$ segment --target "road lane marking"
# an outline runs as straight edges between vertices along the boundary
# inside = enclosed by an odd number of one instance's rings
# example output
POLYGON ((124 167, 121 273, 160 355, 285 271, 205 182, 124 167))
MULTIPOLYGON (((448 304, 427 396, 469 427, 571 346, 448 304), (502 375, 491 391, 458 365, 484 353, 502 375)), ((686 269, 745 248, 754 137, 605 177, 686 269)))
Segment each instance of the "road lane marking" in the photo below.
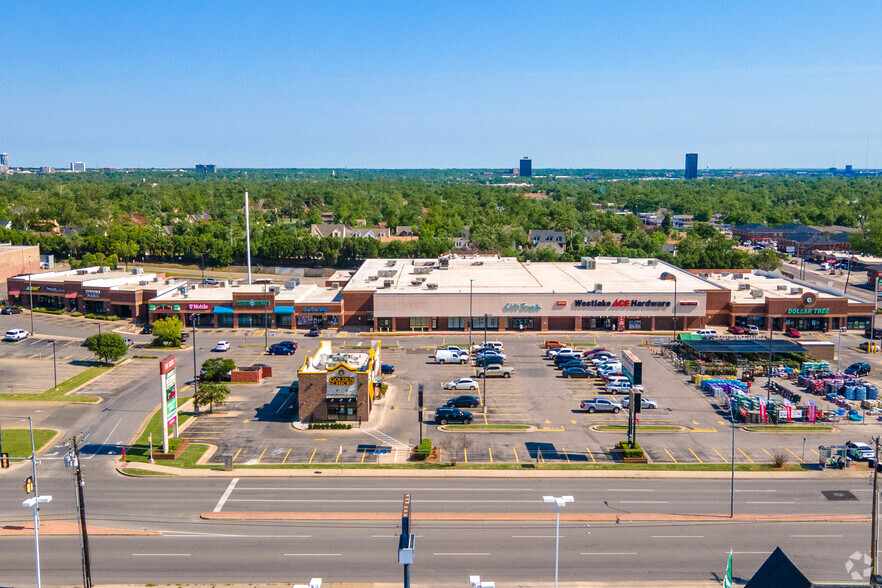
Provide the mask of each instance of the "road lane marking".
POLYGON ((693 536, 673 535, 666 535, 662 536, 651 536, 651 538, 671 538, 675 539, 696 538, 704 538, 704 536, 693 536))
POLYGON ((842 538, 844 535, 828 534, 800 534, 796 535, 790 535, 791 538, 842 538))
POLYGON ((285 463, 288 457, 292 450, 293 449, 289 449, 286 453, 281 463, 285 463))
POLYGON ((596 463, 596 461, 589 447, 586 447, 586 450, 588 454, 592 461, 592 463, 596 463))
POLYGON ((792 501, 747 501, 746 504, 793 504, 796 502, 792 501))
POLYGON ((225 491, 214 508, 213 512, 221 512, 222 509, 225 503, 234 489, 240 478, 233 478, 225 491))
POLYGON ((614 488, 612 489, 607 489, 607 492, 654 492, 656 489, 644 489, 622 488, 614 488))
POLYGON ((284 556, 293 557, 339 557, 343 555, 340 553, 285 553, 284 556))
POLYGON ((735 492, 746 493, 774 493, 778 490, 771 489, 735 489, 735 492))
POLYGON ((715 453, 717 453, 724 462, 725 463, 729 463, 727 459, 717 450, 714 448, 712 448, 715 453))
POLYGON ((798 459, 801 463, 805 463, 803 459, 788 448, 785 448, 789 453, 798 459))
POLYGON ((621 500, 620 503, 625 504, 668 504, 670 501, 650 501, 628 500, 621 500))
POLYGON ((203 533, 187 531, 174 531, 166 530, 161 532, 165 536, 179 538, 202 537, 246 538, 311 538, 311 535, 263 535, 241 534, 207 533, 203 533))
POLYGON ((589 556, 595 555, 600 556, 607 556, 630 555, 637 555, 637 552, 581 552, 580 555, 589 556))
MULTIPOLYGON (((554 535, 513 535, 510 537, 515 538, 556 538, 556 536, 554 535)), ((564 534, 559 537, 564 538, 564 534)))
POLYGON ((703 463, 703 462, 697 454, 690 448, 688 448, 690 452, 698 461, 699 463, 703 463))
MULTIPOLYGON (((272 503, 278 502, 289 503, 352 503, 352 499, 329 499, 325 498, 307 499, 264 499, 230 498, 226 502, 239 502, 272 503)), ((485 499, 463 500, 437 499, 422 499, 421 503, 454 504, 452 503, 463 504, 485 503, 492 504, 535 504, 537 500, 505 500, 485 499)), ((363 503, 401 503, 401 497, 386 499, 367 499, 357 498, 358 502, 363 503)))
POLYGON ((432 556, 488 556, 491 554, 487 552, 435 552, 432 556))
POLYGON ((742 453, 742 454, 750 463, 754 463, 754 462, 744 451, 739 448, 738 447, 738 451, 742 453))
POLYGON ((268 450, 265 447, 257 459, 255 463, 257 463, 259 464, 262 458, 266 452, 268 450))
POLYGON ((669 449, 665 448, 665 451, 674 463, 677 464, 678 462, 668 450, 669 449))
POLYGON ((242 449, 243 448, 239 448, 233 458, 232 461, 235 461, 239 454, 241 453, 242 449))
POLYGON ((188 553, 133 553, 132 556, 146 556, 175 557, 188 557, 192 555, 188 553))
POLYGON ((316 451, 317 453, 317 448, 314 448, 308 463, 311 464, 315 455, 316 451))

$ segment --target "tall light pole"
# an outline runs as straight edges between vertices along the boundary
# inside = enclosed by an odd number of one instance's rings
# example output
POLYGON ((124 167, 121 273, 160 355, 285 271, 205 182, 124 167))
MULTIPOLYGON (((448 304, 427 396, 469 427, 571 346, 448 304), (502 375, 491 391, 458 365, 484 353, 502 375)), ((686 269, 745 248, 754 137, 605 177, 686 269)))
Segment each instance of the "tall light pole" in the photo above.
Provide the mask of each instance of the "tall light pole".
POLYGON ((560 535, 559 531, 560 521, 560 509, 568 503, 574 502, 573 496, 563 496, 559 497, 549 496, 543 496, 543 502, 548 503, 555 503, 557 512, 556 519, 556 538, 555 561, 555 588, 558 588, 559 564, 559 543, 560 535))
POLYGON ((268 310, 267 287, 267 282, 265 281, 263 282, 264 288, 264 306, 264 323, 265 345, 265 351, 268 351, 268 330, 269 326, 268 322, 268 310))
POLYGON ((36 584, 37 588, 41 588, 40 554, 39 549, 39 537, 38 533, 39 525, 39 504, 47 503, 52 500, 52 496, 40 496, 38 492, 35 450, 33 435, 33 425, 31 417, 26 417, 28 421, 31 438, 31 445, 32 453, 31 457, 32 465, 32 477, 29 485, 26 480, 25 489, 27 494, 33 492, 33 496, 22 502, 22 507, 33 509, 34 527, 34 546, 35 558, 36 584))
POLYGON ((487 392, 488 394, 487 385, 486 371, 487 363, 487 325, 489 316, 486 312, 484 315, 484 346, 483 379, 484 391, 483 398, 484 402, 483 411, 486 416, 488 403, 487 392))
POLYGON ((30 310, 31 335, 35 334, 34 321, 33 291, 32 282, 32 275, 29 271, 28 278, 29 302, 30 310))
POLYGON ((678 325, 677 309, 678 309, 677 302, 677 291, 678 281, 676 275, 673 275, 674 283, 674 314, 673 318, 674 322, 674 344, 677 340, 677 329, 678 325))
POLYGON ((840 327, 839 330, 838 342, 837 357, 837 372, 841 372, 841 353, 842 333, 847 329, 844 327, 840 327))
POLYGON ((53 365, 54 385, 53 389, 57 389, 57 372, 56 349, 56 341, 52 339, 53 357, 53 365))
MULTIPOLYGON (((190 316, 191 322, 193 342, 192 340, 194 367, 194 394, 193 399, 194 407, 194 411, 197 415, 199 413, 198 398, 198 381, 199 381, 197 369, 196 329, 196 321, 197 315, 193 312, 190 316)), ((151 456, 152 458, 152 451, 151 456)))
POLYGON ((469 332, 469 353, 472 353, 472 326, 473 318, 472 306, 473 284, 474 280, 470 278, 469 297, 469 314, 468 323, 467 327, 469 332))
POLYGON ((246 190, 244 194, 245 200, 245 209, 246 231, 246 252, 247 274, 248 285, 252 284, 251 260, 250 243, 250 212, 248 192, 246 190))

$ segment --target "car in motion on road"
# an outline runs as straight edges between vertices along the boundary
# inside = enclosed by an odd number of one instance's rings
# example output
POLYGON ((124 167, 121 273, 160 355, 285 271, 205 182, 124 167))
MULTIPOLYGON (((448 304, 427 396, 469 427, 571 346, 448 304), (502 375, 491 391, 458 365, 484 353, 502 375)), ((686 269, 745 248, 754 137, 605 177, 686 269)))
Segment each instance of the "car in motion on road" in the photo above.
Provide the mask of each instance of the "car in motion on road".
POLYGON ((462 395, 449 399, 444 405, 448 407, 467 408, 476 407, 480 405, 479 399, 475 396, 471 395, 462 395))
POLYGON ((28 331, 21 329, 12 329, 5 332, 5 340, 15 342, 20 341, 28 337, 29 335, 28 331))
POLYGON ((439 407, 435 409, 434 421, 442 425, 445 425, 449 422, 458 422, 464 424, 471 424, 473 417, 472 413, 467 411, 462 411, 461 409, 453 407, 439 407))
POLYGON ((462 378, 442 384, 442 389, 449 390, 477 390, 479 386, 477 380, 470 378, 462 378))
POLYGON ((268 354, 273 355, 295 355, 295 350, 287 346, 284 346, 280 344, 272 344, 268 350, 268 354))
POLYGON ((224 352, 229 350, 231 346, 228 341, 218 341, 216 345, 212 350, 214 352, 224 352))
POLYGON ((218 285, 219 283, 217 279, 211 277, 207 277, 203 279, 203 284, 206 285, 218 285))
POLYGON ((396 371, 395 370, 394 366, 390 364, 381 364, 381 374, 392 374, 396 371))
POLYGON ((622 404, 610 400, 605 398, 595 398, 591 400, 583 400, 580 405, 581 409, 585 410, 589 413, 602 412, 608 412, 619 413, 622 409, 622 404))
POLYGON ((860 442, 854 442, 848 441, 846 444, 848 457, 849 457, 856 461, 875 461, 875 452, 868 444, 860 442))
POLYGON ((5 315, 20 314, 23 312, 22 309, 15 307, 4 307, 0 313, 0 314, 5 315))

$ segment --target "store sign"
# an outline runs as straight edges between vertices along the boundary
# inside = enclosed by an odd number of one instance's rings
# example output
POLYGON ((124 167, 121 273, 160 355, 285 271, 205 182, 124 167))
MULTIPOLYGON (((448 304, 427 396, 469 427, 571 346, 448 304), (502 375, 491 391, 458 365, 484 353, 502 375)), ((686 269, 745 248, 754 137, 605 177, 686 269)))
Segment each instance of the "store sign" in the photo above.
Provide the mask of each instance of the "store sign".
POLYGON ((810 315, 829 314, 830 310, 829 308, 792 308, 787 310, 787 315, 810 315))
POLYGON ((163 304, 159 305, 149 305, 148 308, 151 311, 172 311, 181 310, 180 305, 174 305, 163 304))
POLYGON ((256 300, 252 299, 250 300, 237 300, 236 303, 239 306, 252 306, 250 307, 259 306, 269 306, 269 300, 256 300))
POLYGON ((45 286, 44 289, 48 292, 59 293, 63 293, 65 292, 64 288, 57 287, 51 286, 45 286))
POLYGON ((40 290, 40 286, 29 286, 25 288, 28 291, 38 291, 40 290))
POLYGON ((356 376, 356 372, 342 365, 339 365, 327 373, 327 391, 326 396, 329 398, 353 398, 357 395, 356 376))
POLYGON ((612 301, 608 300, 575 300, 574 304, 576 308, 635 308, 649 309, 650 308, 667 308, 671 306, 670 301, 616 299, 612 301))
POLYGON ((176 387, 175 364, 175 356, 171 355, 160 361, 160 374, 161 380, 163 412, 165 416, 165 426, 167 427, 176 423, 177 419, 177 406, 176 387))
POLYGON ((187 306, 187 310, 210 310, 210 304, 204 303, 189 303, 187 306))
POLYGON ((86 289, 84 292, 87 298, 98 298, 101 296, 101 292, 98 290, 86 289))
POLYGON ((506 303, 503 308, 503 312, 537 312, 542 310, 541 304, 514 303, 506 303))
POLYGON ((300 312, 309 313, 326 313, 330 312, 330 309, 325 307, 304 307, 300 312))

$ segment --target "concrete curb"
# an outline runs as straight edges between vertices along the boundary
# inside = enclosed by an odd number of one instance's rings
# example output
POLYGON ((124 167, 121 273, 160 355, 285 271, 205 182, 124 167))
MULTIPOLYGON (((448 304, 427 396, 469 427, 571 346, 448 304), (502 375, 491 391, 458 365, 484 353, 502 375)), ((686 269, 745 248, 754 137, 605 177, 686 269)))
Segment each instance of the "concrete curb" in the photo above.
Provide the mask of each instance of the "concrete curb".
MULTIPOLYGON (((39 529, 40 535, 53 535, 57 536, 70 535, 80 535, 78 524, 61 521, 40 521, 39 529)), ((162 534, 156 531, 115 529, 89 526, 87 527, 89 535, 121 535, 144 536, 154 536, 162 534)), ((32 536, 34 532, 33 523, 25 523, 21 524, 8 524, 0 527, 0 537, 7 536, 32 536)))

